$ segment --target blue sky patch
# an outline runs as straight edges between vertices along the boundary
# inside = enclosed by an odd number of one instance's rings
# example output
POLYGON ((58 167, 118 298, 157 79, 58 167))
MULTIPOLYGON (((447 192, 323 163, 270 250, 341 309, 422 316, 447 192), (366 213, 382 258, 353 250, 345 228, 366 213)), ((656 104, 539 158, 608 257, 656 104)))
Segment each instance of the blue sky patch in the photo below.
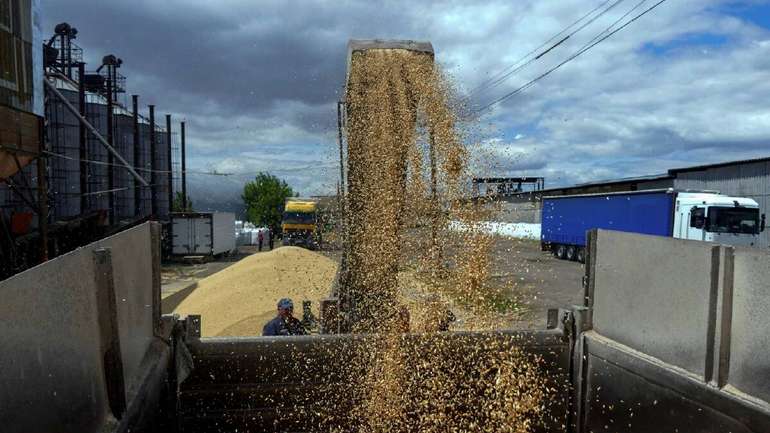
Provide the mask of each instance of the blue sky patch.
POLYGON ((702 47, 717 48, 725 45, 729 40, 727 36, 713 33, 693 33, 682 35, 674 39, 661 43, 652 42, 646 43, 642 46, 641 51, 645 53, 658 56, 662 56, 674 51, 691 47, 702 47))
POLYGON ((732 15, 742 20, 770 30, 770 2, 752 2, 748 4, 744 2, 730 2, 714 8, 713 10, 719 14, 732 15))

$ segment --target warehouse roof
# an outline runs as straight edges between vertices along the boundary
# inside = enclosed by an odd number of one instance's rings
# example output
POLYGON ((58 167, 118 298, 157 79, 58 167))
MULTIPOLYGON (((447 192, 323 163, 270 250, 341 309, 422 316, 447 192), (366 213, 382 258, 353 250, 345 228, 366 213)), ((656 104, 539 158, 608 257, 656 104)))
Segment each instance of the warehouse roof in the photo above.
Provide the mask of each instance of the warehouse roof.
POLYGON ((678 173, 685 172, 699 171, 712 168, 716 168, 737 165, 762 162, 770 162, 770 157, 760 157, 762 158, 757 158, 722 162, 702 165, 679 168, 676 168, 668 170, 668 175, 674 176, 678 173))
POLYGON ((605 180, 594 181, 566 186, 549 188, 539 191, 545 193, 552 191, 575 189, 590 187, 595 186, 614 185, 626 183, 632 183, 650 181, 671 179, 675 176, 667 173, 650 175, 605 180))
POLYGON ((671 179, 676 178, 678 173, 700 171, 708 169, 715 168, 762 162, 770 162, 770 157, 762 157, 758 158, 730 161, 686 167, 670 169, 665 173, 651 175, 594 181, 567 186, 549 188, 541 191, 546 193, 553 191, 576 189, 598 186, 608 186, 622 184, 671 179))

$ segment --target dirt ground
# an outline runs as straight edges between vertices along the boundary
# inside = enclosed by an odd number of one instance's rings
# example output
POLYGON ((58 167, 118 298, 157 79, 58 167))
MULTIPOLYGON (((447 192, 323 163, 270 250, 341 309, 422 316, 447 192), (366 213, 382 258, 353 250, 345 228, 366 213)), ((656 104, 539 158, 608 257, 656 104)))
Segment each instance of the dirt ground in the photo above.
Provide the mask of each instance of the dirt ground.
POLYGON ((582 277, 584 273, 583 264, 558 259, 549 253, 541 251, 539 242, 535 241, 504 238, 497 238, 492 253, 491 278, 501 286, 510 288, 509 294, 521 304, 523 312, 522 317, 510 326, 517 328, 542 328, 546 325, 547 310, 551 308, 563 308, 575 305, 581 305, 583 300, 582 277))

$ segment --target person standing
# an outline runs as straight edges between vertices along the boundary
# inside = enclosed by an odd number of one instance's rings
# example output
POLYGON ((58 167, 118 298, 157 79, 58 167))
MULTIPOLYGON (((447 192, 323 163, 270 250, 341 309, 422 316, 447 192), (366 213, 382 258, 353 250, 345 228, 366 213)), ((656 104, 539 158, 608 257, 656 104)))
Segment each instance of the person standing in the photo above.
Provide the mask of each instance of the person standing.
POLYGON ((263 238, 263 231, 261 228, 258 233, 258 251, 262 252, 263 238))
POLYGON ((269 247, 271 251, 272 251, 274 247, 274 243, 273 230, 269 228, 268 229, 268 235, 269 247))
POLYGON ((263 326, 262 336, 278 336, 301 335, 306 335, 307 331, 299 320, 293 317, 293 301, 288 298, 282 298, 277 305, 278 315, 273 319, 263 326))

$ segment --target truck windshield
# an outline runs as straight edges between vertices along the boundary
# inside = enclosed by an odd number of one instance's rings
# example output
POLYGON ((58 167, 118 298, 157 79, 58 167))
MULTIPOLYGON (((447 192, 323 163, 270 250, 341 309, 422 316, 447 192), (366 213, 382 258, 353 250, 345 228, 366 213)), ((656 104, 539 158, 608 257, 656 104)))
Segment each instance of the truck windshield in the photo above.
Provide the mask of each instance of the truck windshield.
POLYGON ((732 233, 755 234, 759 232, 759 209, 735 207, 710 207, 708 213, 709 221, 707 231, 717 233, 732 233))
POLYGON ((283 223, 306 224, 315 224, 315 213, 290 212, 284 212, 283 217, 283 223))

